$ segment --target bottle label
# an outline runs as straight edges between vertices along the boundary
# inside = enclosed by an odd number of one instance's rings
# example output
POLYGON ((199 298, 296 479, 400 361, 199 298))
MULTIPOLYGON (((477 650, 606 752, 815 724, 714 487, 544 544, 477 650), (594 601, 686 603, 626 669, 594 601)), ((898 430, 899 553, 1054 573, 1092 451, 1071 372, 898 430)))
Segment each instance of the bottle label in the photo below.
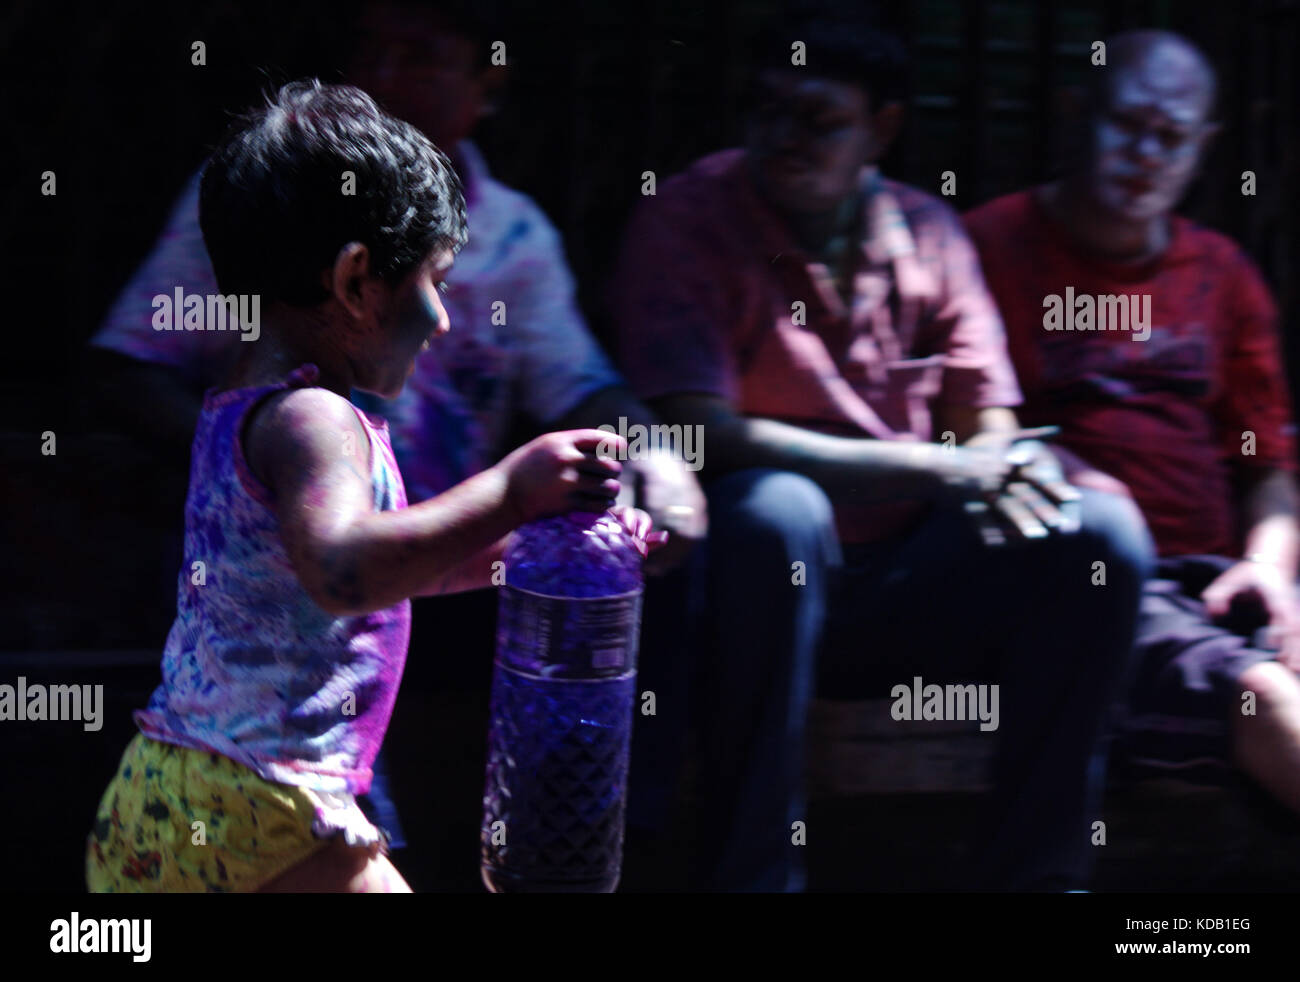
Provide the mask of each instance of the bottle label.
POLYGON ((642 590, 612 597, 570 598, 543 595, 506 584, 501 587, 497 644, 498 660, 514 670, 545 678, 594 679, 616 677, 635 670, 638 651, 642 590))

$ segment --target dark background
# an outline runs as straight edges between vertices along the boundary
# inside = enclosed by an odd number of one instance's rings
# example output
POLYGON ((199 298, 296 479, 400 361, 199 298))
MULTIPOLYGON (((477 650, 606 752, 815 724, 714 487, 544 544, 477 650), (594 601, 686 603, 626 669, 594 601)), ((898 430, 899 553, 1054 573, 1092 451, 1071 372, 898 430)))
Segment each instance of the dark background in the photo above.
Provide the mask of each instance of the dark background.
MULTIPOLYGON (((8 355, 0 360, 0 465, 8 507, 0 525, 25 557, 0 573, 0 647, 154 642, 136 626, 139 580, 152 576, 167 607, 173 570, 146 562, 153 550, 103 527, 106 510, 149 524, 163 506, 144 485, 117 496, 128 449, 106 445, 104 414, 85 394, 84 346, 122 284, 149 249, 176 194, 234 113, 253 103, 267 86, 307 74, 339 78, 351 27, 350 16, 312 2, 222 2, 194 12, 181 6, 61 4, 31 0, 11 4, 0 27, 8 137, 1 182, 8 355), (67 567, 88 568, 117 612, 88 620, 85 594, 68 603, 67 567), (59 459, 40 457, 38 435, 50 429, 61 439, 59 459), (38 193, 44 170, 57 173, 57 196, 38 193), (190 65, 193 40, 207 43, 207 66, 190 65)), ((887 6, 913 51, 912 109, 901 139, 884 162, 886 172, 937 194, 945 169, 957 172, 956 207, 963 210, 1051 175, 1065 133, 1061 97, 1090 71, 1090 43, 1124 27, 1153 26, 1179 30, 1204 48, 1220 70, 1223 130, 1182 212, 1240 240, 1277 292, 1289 349, 1300 308, 1300 83, 1292 56, 1300 46, 1300 1, 1039 3, 1032 0, 920 0, 887 6), (1241 196, 1241 171, 1257 173, 1257 196, 1241 196)), ((504 105, 475 135, 498 179, 535 197, 562 233, 583 305, 598 336, 608 336, 599 302, 622 229, 647 169, 664 178, 705 153, 739 142, 745 77, 756 35, 779 14, 777 0, 674 0, 645 6, 589 0, 544 4, 483 0, 483 10, 498 11, 511 74, 504 105)))
MULTIPOLYGON (((0 724, 0 795, 48 787, 55 764, 75 751, 85 776, 48 801, 59 857, 52 886, 78 888, 80 835, 129 733, 129 713, 147 698, 173 611, 181 504, 157 485, 158 459, 114 433, 87 392, 84 346, 124 281, 148 251, 176 194, 234 113, 251 104, 265 87, 308 74, 338 79, 350 30, 349 16, 314 2, 222 2, 204 5, 84 4, 12 0, 0 15, 0 57, 7 137, 0 165, 6 342, 0 375, 0 682, 51 680, 57 674, 108 682, 112 723, 93 736, 74 724, 0 724), (44 170, 57 173, 57 196, 38 193, 44 170), (41 456, 41 432, 57 433, 58 454, 41 456), (207 65, 189 63, 195 39, 207 44, 207 65), (66 747, 49 739, 60 725, 66 747)), ((956 171, 959 210, 1050 176, 1065 133, 1060 93, 1087 75, 1091 43, 1125 27, 1171 27, 1200 44, 1220 70, 1223 131, 1182 212, 1238 239, 1261 266, 1281 304, 1293 388, 1297 377, 1295 327, 1300 311, 1300 94, 1293 54, 1300 48, 1300 4, 1293 0, 1074 2, 920 0, 892 8, 913 55, 911 112, 900 141, 883 164, 888 174, 938 194, 943 170, 956 171), (1258 196, 1241 196, 1241 171, 1257 173, 1258 196)), ((532 3, 484 1, 499 12, 511 73, 505 104, 475 135, 498 179, 536 198, 560 230, 594 330, 605 337, 600 297, 623 223, 638 197, 643 170, 662 179, 707 152, 739 142, 744 84, 755 37, 779 11, 775 0, 532 3)), ((446 659, 476 664, 467 681, 423 670, 412 655, 413 694, 400 702, 392 733, 410 735, 464 702, 454 689, 480 687, 491 649, 491 597, 483 597, 481 619, 447 624, 439 638, 446 659)), ((431 775, 462 768, 460 832, 473 836, 475 768, 481 776, 482 733, 475 725, 449 730, 420 765, 431 775)), ((415 824, 433 821, 436 804, 399 802, 415 824)), ((434 862, 422 883, 471 883, 471 865, 447 880, 434 862)), ((0 827, 0 841, 15 842, 16 832, 0 827)))
MULTIPOLYGON (((34 360, 7 359, 1 368, 9 424, 42 425, 76 379, 77 354, 119 288, 150 245, 175 194, 219 135, 229 113, 246 108, 267 85, 310 73, 338 78, 351 22, 345 14, 313 2, 218 2, 200 10, 147 4, 83 5, 18 0, 9 4, 0 27, 6 114, 3 251, 11 301, 17 299, 24 329, 40 332, 34 360), (57 197, 39 195, 39 174, 48 168, 58 175, 57 197), (207 42, 207 66, 190 65, 190 43, 207 42)), ((1050 175, 1060 137, 1059 91, 1087 74, 1090 43, 1124 27, 1155 26, 1179 30, 1205 49, 1221 72, 1223 132, 1183 212, 1239 239, 1269 275, 1291 324, 1295 321, 1300 158, 1300 106, 1294 54, 1300 44, 1300 4, 1293 0, 1074 2, 919 0, 891 6, 900 31, 912 42, 914 100, 903 138, 884 164, 890 174, 937 193, 944 169, 958 173, 956 204, 962 210, 1050 175), (1257 172, 1258 196, 1242 198, 1240 172, 1257 172)), ((559 227, 591 315, 622 225, 639 192, 641 171, 670 175, 706 152, 736 144, 748 57, 757 32, 778 14, 775 0, 679 0, 643 5, 591 0, 541 4, 484 0, 485 10, 499 10, 512 78, 504 106, 476 135, 497 177, 535 198, 559 227)))

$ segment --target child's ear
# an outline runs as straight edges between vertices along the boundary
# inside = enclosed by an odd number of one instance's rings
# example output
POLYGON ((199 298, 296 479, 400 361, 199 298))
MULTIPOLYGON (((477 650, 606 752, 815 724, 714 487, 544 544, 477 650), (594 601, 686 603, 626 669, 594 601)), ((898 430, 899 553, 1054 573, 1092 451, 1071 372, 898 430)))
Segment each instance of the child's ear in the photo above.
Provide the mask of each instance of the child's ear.
POLYGON ((364 294, 364 285, 370 274, 370 254, 367 246, 362 243, 353 241, 346 244, 339 250, 332 268, 322 273, 324 285, 331 295, 336 300, 355 317, 359 319, 365 317, 364 294))

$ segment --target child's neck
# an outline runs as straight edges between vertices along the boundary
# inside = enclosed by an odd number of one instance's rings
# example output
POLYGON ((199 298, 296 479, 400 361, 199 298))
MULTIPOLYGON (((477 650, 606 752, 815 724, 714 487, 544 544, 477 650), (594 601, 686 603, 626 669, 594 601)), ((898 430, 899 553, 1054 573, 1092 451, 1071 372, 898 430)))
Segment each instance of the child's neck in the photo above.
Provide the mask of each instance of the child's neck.
POLYGON ((227 388, 243 388, 277 382, 305 363, 315 364, 320 372, 318 384, 346 398, 350 396, 356 374, 348 354, 333 339, 334 333, 325 319, 310 315, 295 315, 291 318, 266 317, 261 337, 241 353, 229 376, 227 388))

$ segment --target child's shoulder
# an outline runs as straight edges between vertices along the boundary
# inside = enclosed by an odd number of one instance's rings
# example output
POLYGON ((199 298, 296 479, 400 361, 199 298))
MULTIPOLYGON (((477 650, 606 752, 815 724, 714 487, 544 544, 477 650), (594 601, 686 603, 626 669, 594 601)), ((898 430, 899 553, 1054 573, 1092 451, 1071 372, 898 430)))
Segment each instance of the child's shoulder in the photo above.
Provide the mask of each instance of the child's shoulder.
POLYGON ((243 445, 246 458, 255 475, 266 484, 266 477, 285 465, 310 466, 316 461, 354 455, 361 463, 369 458, 369 440, 356 410, 349 401, 336 393, 321 387, 287 388, 272 394, 251 409, 243 427, 243 445))
POLYGON ((364 440, 365 435, 357 411, 349 401, 336 393, 321 387, 288 388, 274 393, 252 409, 245 423, 245 432, 249 438, 270 439, 288 446, 311 447, 328 440, 331 448, 337 449, 340 434, 351 434, 364 440))

